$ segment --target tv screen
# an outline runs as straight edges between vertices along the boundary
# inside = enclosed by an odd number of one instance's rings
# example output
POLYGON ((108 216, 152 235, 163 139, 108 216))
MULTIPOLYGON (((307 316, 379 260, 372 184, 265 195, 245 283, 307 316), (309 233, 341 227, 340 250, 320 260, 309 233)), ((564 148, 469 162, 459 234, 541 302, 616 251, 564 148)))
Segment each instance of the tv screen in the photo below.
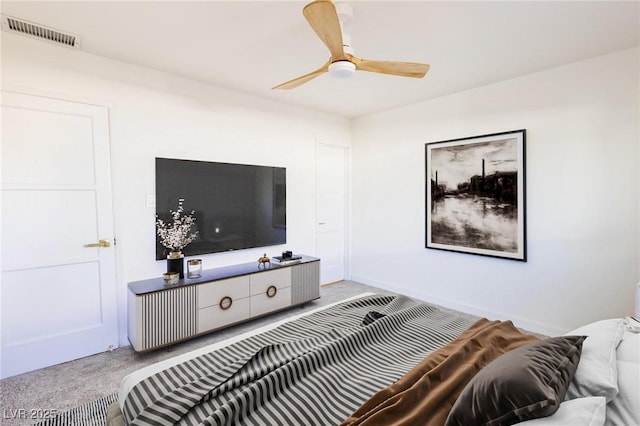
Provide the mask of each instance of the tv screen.
MULTIPOLYGON (((179 199, 183 199, 184 214, 194 211, 195 223, 192 227, 192 232, 198 231, 198 237, 181 251, 187 256, 275 245, 286 243, 286 168, 161 158, 156 158, 156 216, 168 223, 172 222, 170 211, 178 209, 179 199)), ((156 233, 156 260, 165 259, 169 252, 160 242, 156 233)))

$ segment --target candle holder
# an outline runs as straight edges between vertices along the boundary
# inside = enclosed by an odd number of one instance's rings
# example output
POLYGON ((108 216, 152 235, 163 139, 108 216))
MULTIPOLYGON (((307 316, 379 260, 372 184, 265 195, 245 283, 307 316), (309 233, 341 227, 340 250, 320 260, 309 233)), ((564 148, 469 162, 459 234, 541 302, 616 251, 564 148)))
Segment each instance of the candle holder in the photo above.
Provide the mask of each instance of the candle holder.
POLYGON ((194 279, 192 278, 197 278, 201 277, 202 269, 202 260, 200 259, 191 259, 187 261, 187 278, 194 279))

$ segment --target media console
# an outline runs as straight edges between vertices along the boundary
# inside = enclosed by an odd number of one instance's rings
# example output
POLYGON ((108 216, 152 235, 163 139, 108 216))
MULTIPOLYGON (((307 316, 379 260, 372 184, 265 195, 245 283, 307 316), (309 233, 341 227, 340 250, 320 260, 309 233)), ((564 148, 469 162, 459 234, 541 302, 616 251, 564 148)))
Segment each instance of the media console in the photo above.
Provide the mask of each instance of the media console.
POLYGON ((185 278, 175 285, 166 285, 161 277, 128 283, 128 337, 135 351, 146 351, 166 346, 232 325, 319 298, 320 278, 320 259, 303 255, 299 264, 262 266, 255 262, 235 265, 202 271, 201 277, 194 279, 185 278))

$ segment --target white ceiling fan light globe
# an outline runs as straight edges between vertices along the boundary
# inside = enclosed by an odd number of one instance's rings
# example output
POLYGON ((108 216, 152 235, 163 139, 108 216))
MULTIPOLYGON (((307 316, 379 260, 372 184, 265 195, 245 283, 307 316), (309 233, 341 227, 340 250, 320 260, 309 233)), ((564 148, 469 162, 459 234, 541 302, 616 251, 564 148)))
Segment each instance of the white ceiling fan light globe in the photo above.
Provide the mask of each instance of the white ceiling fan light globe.
POLYGON ((352 77, 355 73, 357 67, 352 62, 345 60, 340 60, 333 63, 329 65, 328 72, 331 77, 335 78, 344 79, 352 77))

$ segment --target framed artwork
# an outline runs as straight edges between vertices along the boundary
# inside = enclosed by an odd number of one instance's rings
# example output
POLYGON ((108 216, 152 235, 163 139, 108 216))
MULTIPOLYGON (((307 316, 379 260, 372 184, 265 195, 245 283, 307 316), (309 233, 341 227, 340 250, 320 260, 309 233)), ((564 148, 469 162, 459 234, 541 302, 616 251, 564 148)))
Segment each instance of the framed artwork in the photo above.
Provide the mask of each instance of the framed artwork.
POLYGON ((525 148, 526 130, 519 130, 429 143, 425 144, 426 190, 426 248, 452 251, 526 261, 525 148))

